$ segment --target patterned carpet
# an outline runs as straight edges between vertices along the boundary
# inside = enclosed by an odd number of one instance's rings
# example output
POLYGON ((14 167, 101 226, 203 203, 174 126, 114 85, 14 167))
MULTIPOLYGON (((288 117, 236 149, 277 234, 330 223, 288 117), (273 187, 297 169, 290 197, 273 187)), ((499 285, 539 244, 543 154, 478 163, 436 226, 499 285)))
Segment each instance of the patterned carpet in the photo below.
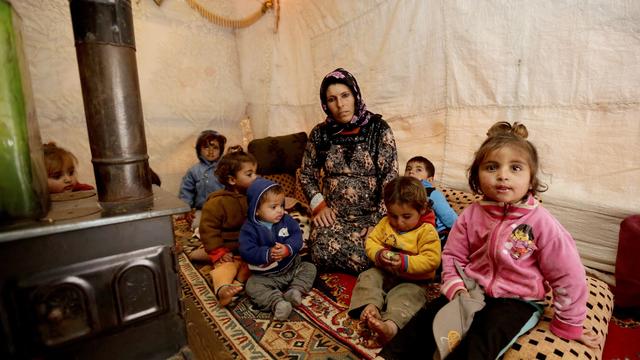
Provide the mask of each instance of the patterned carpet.
MULTIPOLYGON (((313 359, 373 359, 380 348, 368 349, 361 343, 370 336, 360 325, 359 321, 350 318, 347 314, 351 291, 357 279, 353 276, 337 273, 329 273, 319 275, 311 292, 304 297, 301 305, 294 309, 287 322, 273 321, 270 313, 262 312, 255 308, 248 297, 240 296, 225 308, 219 307, 213 292, 210 276, 211 264, 203 262, 191 262, 186 254, 200 247, 200 242, 193 237, 186 220, 180 217, 174 217, 174 229, 177 243, 183 252, 178 256, 179 268, 183 294, 192 298, 215 333, 220 338, 234 358, 313 359)), ((435 298, 438 294, 437 286, 427 287, 428 296, 435 298)))
MULTIPOLYGON (((303 303, 293 311, 287 322, 272 321, 272 314, 257 310, 248 298, 239 295, 227 308, 220 308, 213 293, 209 273, 212 267, 207 263, 192 263, 186 255, 201 245, 198 240, 191 237, 191 232, 183 219, 175 218, 174 229, 178 245, 184 252, 178 255, 179 269, 183 294, 192 299, 215 334, 221 339, 232 358, 277 359, 373 359, 379 349, 368 349, 362 345, 364 332, 358 321, 350 318, 346 313, 352 288, 355 283, 355 277, 336 273, 323 274, 318 277, 312 291, 303 299, 303 303)), ((612 317, 602 359, 609 360, 640 359, 640 329, 637 322, 623 322, 612 317)), ((429 299, 438 296, 438 288, 434 286, 427 289, 429 299)))
POLYGON ((243 295, 226 308, 220 308, 208 283, 184 254, 179 254, 179 265, 183 294, 195 300, 203 315, 234 358, 275 359, 347 359, 370 358, 374 355, 367 349, 359 349, 357 344, 351 343, 352 348, 334 339, 339 338, 347 342, 353 342, 355 334, 351 322, 340 314, 344 309, 315 289, 310 295, 306 296, 301 306, 293 311, 288 322, 272 321, 270 313, 261 312, 254 308, 250 300, 243 295), (315 326, 309 317, 319 315, 324 327, 315 326))

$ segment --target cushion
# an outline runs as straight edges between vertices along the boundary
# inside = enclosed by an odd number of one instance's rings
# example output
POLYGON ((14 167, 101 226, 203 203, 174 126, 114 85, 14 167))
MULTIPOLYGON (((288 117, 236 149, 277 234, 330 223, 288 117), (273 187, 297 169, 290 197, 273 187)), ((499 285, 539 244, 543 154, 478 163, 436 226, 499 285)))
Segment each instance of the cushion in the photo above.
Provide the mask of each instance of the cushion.
POLYGON ((261 175, 265 175, 285 173, 295 176, 296 171, 301 165, 305 147, 307 142, 307 134, 303 132, 293 134, 274 137, 268 137, 252 140, 248 145, 248 152, 255 156, 258 164, 257 172, 261 175))
POLYGON ((277 183, 283 187, 285 191, 285 195, 288 197, 295 197, 295 183, 296 179, 292 175, 284 173, 278 174, 271 174, 265 175, 261 174, 261 176, 277 183))
POLYGON ((437 187, 444 195, 446 199, 457 214, 460 214, 467 206, 476 201, 479 201, 483 197, 480 195, 475 195, 471 193, 463 191, 447 188, 443 188, 437 187))
POLYGON ((612 315, 613 301, 613 295, 607 284, 600 280, 587 276, 589 291, 587 318, 584 325, 584 329, 592 329, 600 338, 600 343, 597 349, 592 349, 576 341, 566 341, 556 336, 548 329, 553 315, 553 308, 551 302, 551 294, 547 294, 547 305, 540 321, 535 327, 520 337, 504 355, 503 360, 528 359, 600 359, 608 331, 608 325, 612 315))

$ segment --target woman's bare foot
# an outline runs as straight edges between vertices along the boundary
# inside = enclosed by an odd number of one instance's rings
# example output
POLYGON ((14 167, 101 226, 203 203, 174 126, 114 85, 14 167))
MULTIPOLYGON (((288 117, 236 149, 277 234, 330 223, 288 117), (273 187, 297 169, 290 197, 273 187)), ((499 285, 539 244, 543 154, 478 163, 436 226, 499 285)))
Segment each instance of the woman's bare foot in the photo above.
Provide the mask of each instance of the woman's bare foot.
POLYGON ((218 302, 221 307, 228 305, 232 300, 234 296, 241 292, 243 287, 239 285, 223 285, 218 291, 218 302))
POLYGON ((378 335, 377 338, 378 343, 382 345, 390 341, 398 332, 398 328, 396 324, 391 320, 386 320, 384 321, 381 319, 373 317, 369 317, 367 320, 368 326, 370 329, 378 335))
POLYGON ((361 321, 367 321, 369 317, 370 318, 372 317, 377 319, 381 319, 381 316, 377 307, 373 304, 367 304, 361 313, 360 318, 361 321))

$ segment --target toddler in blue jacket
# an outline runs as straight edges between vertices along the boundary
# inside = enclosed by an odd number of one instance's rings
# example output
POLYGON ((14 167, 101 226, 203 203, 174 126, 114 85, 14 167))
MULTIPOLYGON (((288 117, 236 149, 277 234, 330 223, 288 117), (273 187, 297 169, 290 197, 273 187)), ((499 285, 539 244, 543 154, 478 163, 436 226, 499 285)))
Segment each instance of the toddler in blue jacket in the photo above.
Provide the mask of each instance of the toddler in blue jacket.
POLYGON ((285 213, 284 206, 285 194, 282 186, 264 178, 257 178, 250 186, 247 191, 247 199, 249 203, 248 217, 241 229, 239 240, 239 250, 242 257, 249 265, 252 275, 248 280, 245 287, 246 293, 261 310, 272 311, 276 320, 284 321, 288 319, 293 307, 299 305, 302 301, 302 295, 310 291, 316 276, 316 266, 310 263, 302 261, 298 254, 303 245, 302 234, 299 224, 289 215, 285 213))

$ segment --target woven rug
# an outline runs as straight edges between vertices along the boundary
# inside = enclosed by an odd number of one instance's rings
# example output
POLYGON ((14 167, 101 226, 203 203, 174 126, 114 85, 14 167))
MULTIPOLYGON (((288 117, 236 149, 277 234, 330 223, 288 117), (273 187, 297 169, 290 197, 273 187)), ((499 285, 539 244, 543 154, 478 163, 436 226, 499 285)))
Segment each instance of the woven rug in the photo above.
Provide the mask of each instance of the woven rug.
POLYGON ((287 322, 273 321, 270 313, 262 312, 255 308, 247 297, 241 296, 225 308, 219 307, 210 285, 183 253, 178 256, 183 295, 192 297, 215 333, 224 343, 232 357, 240 359, 344 359, 373 358, 374 352, 359 345, 356 330, 357 325, 345 315, 345 308, 314 288, 304 299, 302 305, 293 311, 287 322))
MULTIPOLYGON (((354 276, 336 273, 320 274, 312 291, 304 297, 301 305, 293 310, 289 320, 284 322, 272 321, 272 314, 258 310, 246 296, 239 296, 225 308, 219 307, 207 277, 209 266, 194 265, 184 253, 178 256, 183 293, 192 297, 207 320, 226 346, 233 357, 238 358, 335 359, 373 359, 380 348, 366 348, 362 343, 367 334, 358 320, 350 318, 347 313, 351 292, 356 280, 354 276)), ((427 290, 430 299, 438 296, 437 286, 429 286, 427 290)))
MULTIPOLYGON (((191 262, 186 255, 202 246, 200 241, 194 237, 187 220, 180 216, 173 216, 175 240, 181 252, 178 257, 183 294, 192 298, 216 335, 220 338, 234 358, 341 359, 372 359, 380 349, 363 347, 363 341, 372 335, 360 324, 359 320, 351 319, 347 313, 351 293, 356 281, 356 276, 339 273, 329 273, 319 274, 311 292, 304 297, 301 305, 294 310, 286 322, 272 321, 272 314, 259 311, 246 296, 239 296, 225 308, 219 307, 213 291, 209 273, 212 269, 211 264, 207 262, 191 262)), ((428 298, 436 298, 439 293, 436 285, 427 287, 428 298)))

